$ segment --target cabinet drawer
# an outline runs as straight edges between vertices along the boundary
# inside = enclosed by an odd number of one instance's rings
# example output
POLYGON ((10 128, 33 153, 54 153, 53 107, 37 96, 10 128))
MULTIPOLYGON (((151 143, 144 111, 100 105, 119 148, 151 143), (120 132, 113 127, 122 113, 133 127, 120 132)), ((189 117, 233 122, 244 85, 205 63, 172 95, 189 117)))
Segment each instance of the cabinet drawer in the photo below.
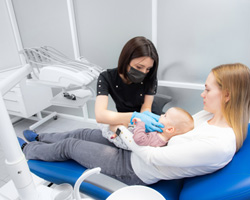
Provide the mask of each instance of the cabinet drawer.
MULTIPOLYGON (((49 87, 37 84, 29 84, 25 76, 20 82, 7 92, 4 94, 3 99, 5 103, 7 111, 12 115, 21 117, 28 118, 48 107, 51 105, 50 100, 52 99, 53 95, 51 89, 49 87)), ((13 72, 14 74, 16 70, 20 68, 21 67, 17 67, 17 68, 10 69, 2 71, 0 71, 0 82, 1 80, 2 79, 7 79, 13 72)))
POLYGON ((24 116, 25 115, 21 112, 16 111, 12 111, 8 110, 8 112, 10 115, 17 116, 23 118, 24 116))
POLYGON ((3 101, 5 102, 6 107, 8 111, 11 111, 22 112, 22 109, 21 109, 23 105, 19 102, 18 101, 8 100, 3 101))
POLYGON ((20 89, 21 88, 14 88, 12 89, 3 96, 4 101, 5 100, 16 101, 21 101, 22 97, 22 95, 20 89))

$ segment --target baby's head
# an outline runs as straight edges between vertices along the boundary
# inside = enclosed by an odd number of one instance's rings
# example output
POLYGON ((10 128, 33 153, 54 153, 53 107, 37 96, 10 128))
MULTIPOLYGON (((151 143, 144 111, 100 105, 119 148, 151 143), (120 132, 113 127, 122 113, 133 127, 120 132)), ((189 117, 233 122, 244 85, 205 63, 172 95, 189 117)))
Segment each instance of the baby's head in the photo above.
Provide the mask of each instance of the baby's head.
POLYGON ((173 107, 169 109, 168 109, 165 114, 161 115, 159 121, 161 123, 164 125, 164 128, 162 128, 164 134, 165 133, 172 137, 172 136, 182 134, 187 132, 193 129, 194 127, 194 122, 193 118, 188 112, 181 108, 177 107, 173 107))

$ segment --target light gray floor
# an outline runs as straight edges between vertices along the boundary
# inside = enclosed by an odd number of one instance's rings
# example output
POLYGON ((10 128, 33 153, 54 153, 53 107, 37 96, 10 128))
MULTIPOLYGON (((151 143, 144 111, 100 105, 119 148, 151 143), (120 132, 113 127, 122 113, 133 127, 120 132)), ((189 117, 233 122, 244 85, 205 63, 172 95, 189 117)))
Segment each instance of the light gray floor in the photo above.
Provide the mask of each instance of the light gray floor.
MULTIPOLYGON (((39 133, 46 132, 44 133, 56 132, 61 132, 69 130, 71 130, 79 128, 97 128, 96 124, 94 123, 89 123, 77 120, 66 119, 64 118, 58 117, 58 119, 56 120, 51 119, 37 128, 35 132, 39 133)), ((5 158, 1 146, 0 147, 0 187, 2 186, 10 180, 10 178, 6 169, 5 162, 5 158)), ((15 123, 13 126, 17 136, 18 136, 23 138, 22 131, 30 128, 28 127, 35 123, 35 121, 26 119, 20 121, 15 123)))

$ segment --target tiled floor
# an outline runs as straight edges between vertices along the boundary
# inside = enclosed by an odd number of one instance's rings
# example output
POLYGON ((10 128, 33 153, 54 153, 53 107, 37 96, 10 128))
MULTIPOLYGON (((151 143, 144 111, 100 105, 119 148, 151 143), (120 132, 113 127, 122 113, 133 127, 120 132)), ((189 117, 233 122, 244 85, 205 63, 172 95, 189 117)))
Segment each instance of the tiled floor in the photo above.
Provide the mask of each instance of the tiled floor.
MULTIPOLYGON (((90 128, 96 128, 96 124, 92 123, 87 123, 82 121, 76 120, 67 119, 59 117, 57 118, 59 119, 55 120, 52 119, 38 127, 36 130, 38 133, 45 132, 49 133, 52 132, 61 132, 74 129, 87 127, 90 128)), ((5 164, 5 158, 1 146, 0 147, 0 187, 2 186, 10 180, 10 178, 7 172, 5 164)), ((30 128, 28 127, 35 123, 35 121, 24 119, 14 124, 14 128, 17 136, 21 137, 23 138, 22 134, 23 130, 28 129, 30 128)))

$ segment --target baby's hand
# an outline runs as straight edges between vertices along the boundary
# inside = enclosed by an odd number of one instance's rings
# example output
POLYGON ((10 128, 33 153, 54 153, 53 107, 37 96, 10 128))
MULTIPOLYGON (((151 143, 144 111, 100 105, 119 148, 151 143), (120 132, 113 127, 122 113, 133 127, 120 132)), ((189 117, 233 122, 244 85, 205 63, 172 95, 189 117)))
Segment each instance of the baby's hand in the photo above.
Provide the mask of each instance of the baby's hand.
POLYGON ((132 122, 135 124, 140 121, 142 120, 139 118, 133 118, 132 122))
POLYGON ((114 133, 111 137, 111 139, 115 139, 117 136, 118 135, 114 133))

